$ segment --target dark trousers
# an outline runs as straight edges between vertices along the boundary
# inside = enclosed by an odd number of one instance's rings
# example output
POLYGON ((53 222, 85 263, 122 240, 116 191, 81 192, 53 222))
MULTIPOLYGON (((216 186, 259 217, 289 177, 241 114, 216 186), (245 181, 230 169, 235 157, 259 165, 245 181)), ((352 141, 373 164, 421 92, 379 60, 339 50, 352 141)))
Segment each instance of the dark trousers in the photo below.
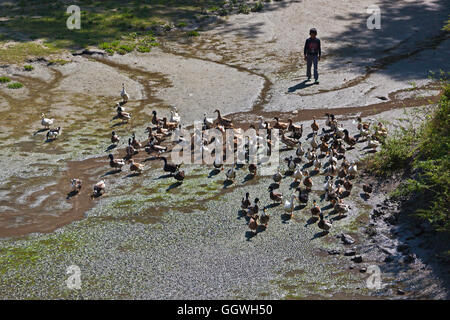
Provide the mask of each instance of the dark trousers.
POLYGON ((318 56, 316 55, 307 55, 307 77, 310 78, 311 78, 311 68, 313 63, 314 65, 314 79, 317 80, 318 80, 319 75, 318 72, 318 56))

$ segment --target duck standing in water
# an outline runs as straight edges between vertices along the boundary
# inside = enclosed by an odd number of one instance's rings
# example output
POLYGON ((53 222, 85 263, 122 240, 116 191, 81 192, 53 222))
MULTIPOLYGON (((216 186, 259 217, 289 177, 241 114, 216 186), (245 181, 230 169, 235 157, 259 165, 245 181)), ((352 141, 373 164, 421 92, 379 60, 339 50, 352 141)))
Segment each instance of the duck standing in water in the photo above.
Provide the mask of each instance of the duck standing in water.
POLYGON ((94 185, 93 190, 93 195, 95 196, 99 196, 103 194, 106 188, 106 185, 104 180, 101 180, 94 185))
POLYGON ((72 180, 71 178, 71 183, 72 191, 76 193, 78 193, 81 189, 82 185, 82 181, 79 179, 73 178, 72 180))

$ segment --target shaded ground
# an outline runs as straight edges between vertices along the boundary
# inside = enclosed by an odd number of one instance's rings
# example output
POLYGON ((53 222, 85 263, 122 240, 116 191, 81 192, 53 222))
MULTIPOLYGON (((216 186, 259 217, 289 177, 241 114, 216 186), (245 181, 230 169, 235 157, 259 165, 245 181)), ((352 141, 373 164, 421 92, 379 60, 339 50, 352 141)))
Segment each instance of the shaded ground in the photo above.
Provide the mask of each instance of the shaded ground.
MULTIPOLYGON (((291 116, 296 123, 304 120, 307 137, 311 117, 317 116, 322 127, 324 113, 331 109, 354 135, 356 115, 391 121, 390 129, 398 123, 393 120, 405 117, 402 107, 417 107, 434 103, 439 92, 434 83, 427 78, 429 70, 450 69, 442 53, 448 51, 449 41, 439 30, 449 11, 442 1, 429 1, 420 13, 415 14, 416 2, 382 3, 384 29, 375 36, 364 29, 366 1, 335 2, 323 11, 315 22, 326 48, 321 67, 321 85, 302 86, 304 67, 300 59, 305 30, 309 29, 312 22, 304 18, 318 3, 314 1, 282 1, 267 5, 263 12, 226 17, 224 22, 207 24, 199 37, 186 38, 175 32, 149 53, 134 53, 123 56, 65 56, 69 63, 48 65, 48 61, 33 61, 34 70, 26 73, 21 66, 7 65, 0 73, 25 84, 22 89, 12 90, 0 83, 0 116, 5 119, 0 126, 0 159, 4 168, 0 174, 0 236, 5 238, 0 245, 0 290, 2 298, 309 298, 361 298, 370 296, 393 297, 399 284, 395 275, 386 275, 382 280, 391 290, 376 292, 367 289, 362 266, 384 263, 379 256, 370 256, 352 270, 350 256, 328 255, 328 250, 346 250, 334 236, 344 232, 353 236, 358 246, 367 243, 361 227, 366 226, 376 201, 366 201, 360 197, 361 185, 356 185, 349 200, 352 210, 346 219, 335 221, 331 235, 321 238, 317 226, 309 223, 311 202, 304 208, 298 207, 292 220, 284 220, 281 207, 271 207, 268 211, 271 216, 269 228, 255 237, 249 237, 246 221, 239 213, 241 197, 248 191, 269 205, 267 188, 271 177, 248 178, 247 167, 240 169, 235 184, 224 184, 224 173, 211 174, 212 167, 186 166, 187 179, 180 186, 171 178, 165 178, 160 164, 141 153, 137 159, 145 164, 147 170, 140 176, 131 176, 126 168, 123 173, 111 172, 107 160, 110 133, 114 129, 121 137, 121 144, 111 152, 120 156, 132 131, 143 141, 152 110, 166 116, 170 104, 176 104, 185 126, 218 108, 232 117, 236 124, 245 127, 259 115, 269 119, 276 115, 285 120, 291 116), (133 117, 129 125, 111 121, 123 82, 132 99, 125 106, 133 117), (45 142, 45 132, 39 130, 42 111, 64 129, 62 134, 55 142, 45 142), (66 289, 66 267, 73 264, 81 266, 83 286, 81 292, 66 289), (424 23, 417 34, 397 33, 389 39, 393 23, 403 16, 406 22, 394 24, 407 29, 413 24, 424 23), (107 193, 100 198, 90 199, 91 185, 101 179, 107 182, 107 193), (85 184, 80 195, 69 197, 69 178, 80 177, 85 184), (348 42, 357 44, 359 50, 350 50, 348 42), (371 48, 370 42, 382 43, 371 48)), ((421 294, 418 288, 411 288, 413 297, 443 298, 447 287, 433 285, 431 290, 421 294)), ((323 176, 314 177, 314 196, 324 205, 321 196, 323 176)), ((292 193, 291 178, 285 178, 280 189, 285 194, 292 193)), ((360 143, 349 158, 365 155, 364 145, 360 143)), ((427 274, 428 285, 438 283, 433 273, 427 274)), ((416 271, 403 268, 405 279, 416 271)), ((327 217, 334 217, 324 207, 327 217)), ((283 159, 291 151, 280 154, 283 159)))

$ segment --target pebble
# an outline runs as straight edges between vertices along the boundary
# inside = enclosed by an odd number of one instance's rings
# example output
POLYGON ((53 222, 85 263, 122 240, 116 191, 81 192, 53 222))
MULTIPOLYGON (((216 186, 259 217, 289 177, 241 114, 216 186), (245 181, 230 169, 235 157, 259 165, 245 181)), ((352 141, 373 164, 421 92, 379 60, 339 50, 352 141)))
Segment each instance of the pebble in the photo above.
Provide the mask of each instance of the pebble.
POLYGON ((355 262, 356 263, 361 263, 363 260, 362 256, 358 255, 356 256, 354 256, 351 260, 355 262))
POLYGON ((343 254, 346 256, 352 256, 356 255, 356 251, 354 250, 348 250, 343 254))
POLYGON ((353 244, 355 241, 352 237, 346 234, 342 233, 340 236, 341 239, 344 244, 353 244))

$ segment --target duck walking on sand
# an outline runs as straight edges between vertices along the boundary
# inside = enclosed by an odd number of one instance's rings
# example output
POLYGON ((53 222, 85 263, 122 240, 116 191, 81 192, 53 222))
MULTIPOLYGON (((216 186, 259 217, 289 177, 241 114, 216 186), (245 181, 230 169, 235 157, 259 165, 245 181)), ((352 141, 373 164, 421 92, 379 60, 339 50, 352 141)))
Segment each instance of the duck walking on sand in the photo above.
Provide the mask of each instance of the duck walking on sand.
POLYGON ((332 222, 324 219, 323 213, 320 213, 319 215, 320 219, 318 223, 318 227, 322 230, 323 230, 327 233, 328 233, 332 226, 332 222))
POLYGON ((44 126, 45 129, 49 129, 49 127, 53 124, 54 120, 49 118, 46 118, 44 113, 42 113, 41 116, 41 125, 44 126))
POLYGON ((127 102, 129 98, 129 94, 126 92, 125 87, 123 82, 122 84, 122 89, 120 93, 120 95, 123 100, 123 102, 127 102))
POLYGON ((251 217, 248 225, 250 230, 251 230, 252 234, 256 235, 257 234, 258 222, 257 223, 258 215, 256 214, 252 216, 251 217))
POLYGON ((115 131, 112 131, 111 136, 111 142, 113 145, 117 145, 119 143, 120 139, 118 135, 117 135, 115 131))
POLYGON ((268 223, 270 219, 270 217, 266 212, 266 208, 263 208, 261 215, 259 218, 261 224, 264 225, 265 228, 267 228, 268 223))
POLYGON ((47 136, 47 140, 54 140, 58 137, 59 133, 60 135, 61 127, 59 127, 55 129, 50 129, 47 133, 46 138, 47 136))
POLYGON ((244 210, 248 209, 248 208, 251 204, 251 200, 250 202, 249 197, 250 195, 248 191, 245 196, 245 198, 242 198, 241 203, 241 208, 244 210))
POLYGON ((135 172, 138 174, 141 174, 144 168, 144 165, 136 162, 132 159, 130 159, 130 171, 135 172))
POLYGON ((293 193, 290 198, 286 198, 284 204, 284 211, 291 216, 293 215, 293 213, 295 206, 295 199, 297 199, 297 198, 293 193))
POLYGON ((274 201, 275 202, 282 202, 283 197, 281 193, 276 193, 272 190, 274 190, 272 186, 268 186, 270 187, 268 189, 270 193, 270 199, 274 201))

